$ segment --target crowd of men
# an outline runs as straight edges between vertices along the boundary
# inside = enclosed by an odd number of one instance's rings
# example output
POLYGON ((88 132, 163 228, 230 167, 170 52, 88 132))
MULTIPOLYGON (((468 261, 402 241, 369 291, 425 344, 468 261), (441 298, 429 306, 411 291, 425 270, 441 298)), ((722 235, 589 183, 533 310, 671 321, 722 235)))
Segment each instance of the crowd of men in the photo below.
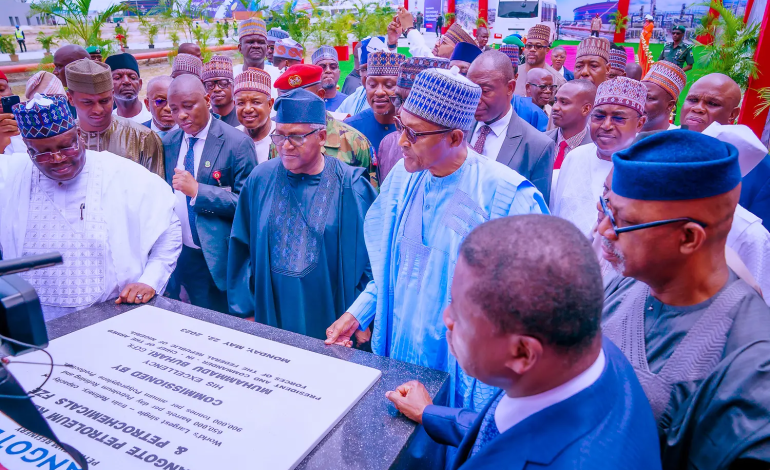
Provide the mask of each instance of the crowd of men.
POLYGON ((26 99, 0 120, 0 243, 3 259, 60 251, 65 264, 22 274, 37 289, 47 321, 112 298, 116 303, 143 304, 160 295, 286 330, 450 373, 448 406, 434 406, 423 385, 410 381, 387 394, 398 410, 423 426, 436 443, 446 445, 450 468, 744 469, 770 467, 770 309, 762 294, 770 292, 770 162, 767 149, 747 127, 735 124, 742 90, 727 75, 708 74, 691 85, 681 109, 675 109, 688 79, 680 64, 660 60, 642 77, 623 49, 592 35, 578 44, 574 71, 565 69, 566 49, 551 46, 552 32, 544 23, 531 28, 525 39, 509 36, 498 50, 485 46, 490 32, 482 27, 480 42, 454 22, 431 50, 409 12, 401 8, 384 36, 364 39, 355 49, 355 69, 339 91, 340 64, 334 47, 320 46, 305 65, 303 48, 280 29, 267 30, 262 19, 245 19, 237 27, 242 67, 217 54, 204 64, 196 45, 181 45, 169 75, 143 82, 137 60, 127 52, 106 57, 70 44, 56 50, 54 73, 39 72, 27 82, 26 99), (410 58, 396 52, 401 36, 409 43, 410 58), (679 113, 681 129, 671 123, 674 111, 679 113))

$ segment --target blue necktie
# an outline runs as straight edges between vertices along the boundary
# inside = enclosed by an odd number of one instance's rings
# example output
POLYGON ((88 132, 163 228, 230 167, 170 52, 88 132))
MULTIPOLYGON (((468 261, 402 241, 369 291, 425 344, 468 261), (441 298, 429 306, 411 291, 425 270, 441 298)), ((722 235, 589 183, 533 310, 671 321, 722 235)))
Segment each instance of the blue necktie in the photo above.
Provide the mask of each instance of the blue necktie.
POLYGON ((500 434, 494 419, 495 411, 505 392, 499 394, 492 404, 484 417, 476 439, 470 453, 470 457, 474 456, 478 451, 495 438, 499 436, 500 434))
POLYGON ((162 139, 167 133, 168 135, 168 131, 164 131, 158 130, 159 131, 155 131, 158 136, 162 139))
MULTIPOLYGON (((184 160, 184 166, 186 171, 188 171, 195 179, 195 167, 194 146, 198 139, 191 136, 188 140, 188 148, 184 160)), ((191 197, 187 196, 186 198, 187 202, 187 206, 188 218, 190 226, 193 243, 201 247, 196 224, 196 216, 193 209, 190 205, 191 197)))

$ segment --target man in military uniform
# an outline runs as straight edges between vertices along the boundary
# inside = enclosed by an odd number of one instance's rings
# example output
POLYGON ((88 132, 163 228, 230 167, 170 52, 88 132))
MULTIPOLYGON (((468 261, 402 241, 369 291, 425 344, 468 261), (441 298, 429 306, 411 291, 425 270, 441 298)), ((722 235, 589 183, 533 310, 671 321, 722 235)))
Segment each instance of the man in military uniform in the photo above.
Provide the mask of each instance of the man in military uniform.
POLYGON ((666 44, 658 60, 660 61, 664 60, 675 64, 680 67, 686 72, 693 68, 694 60, 691 44, 686 44, 683 40, 686 28, 682 25, 677 25, 672 28, 672 35, 673 41, 666 44))
MULTIPOLYGON (((370 143, 363 134, 350 126, 334 118, 328 111, 326 115, 327 133, 324 154, 337 159, 352 166, 366 168, 369 174, 372 184, 376 183, 375 170, 372 161, 372 148, 370 143)), ((274 85, 280 96, 296 88, 303 88, 323 99, 325 95, 325 91, 321 85, 322 68, 316 65, 300 64, 288 68, 278 79, 274 85)), ((278 153, 274 145, 271 144, 270 159, 278 157, 278 153)))

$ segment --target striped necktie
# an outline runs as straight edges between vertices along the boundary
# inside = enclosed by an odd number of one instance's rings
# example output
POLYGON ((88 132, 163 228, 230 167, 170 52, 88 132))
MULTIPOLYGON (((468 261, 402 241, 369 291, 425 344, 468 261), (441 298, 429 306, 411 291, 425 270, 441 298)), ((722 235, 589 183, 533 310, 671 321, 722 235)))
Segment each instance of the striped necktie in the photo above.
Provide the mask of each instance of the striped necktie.
POLYGON ((500 433, 494 420, 495 411, 499 403, 505 394, 504 392, 499 394, 489 408, 483 419, 480 429, 470 453, 470 457, 472 457, 487 444, 500 435, 500 433))

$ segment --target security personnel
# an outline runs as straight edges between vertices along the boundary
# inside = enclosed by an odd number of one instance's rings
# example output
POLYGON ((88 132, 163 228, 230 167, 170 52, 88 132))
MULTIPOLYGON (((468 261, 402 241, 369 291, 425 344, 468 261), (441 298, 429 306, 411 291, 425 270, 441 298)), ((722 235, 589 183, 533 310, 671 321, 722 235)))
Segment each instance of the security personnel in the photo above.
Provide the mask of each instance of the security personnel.
POLYGON ((674 63, 686 72, 693 68, 694 60, 692 49, 692 44, 686 44, 683 40, 686 28, 682 25, 677 25, 672 28, 672 35, 673 41, 666 44, 658 60, 663 60, 674 63))
POLYGON ((20 52, 27 52, 26 44, 25 43, 25 34, 22 30, 21 32, 19 25, 16 25, 16 29, 14 33, 20 48, 20 52))

